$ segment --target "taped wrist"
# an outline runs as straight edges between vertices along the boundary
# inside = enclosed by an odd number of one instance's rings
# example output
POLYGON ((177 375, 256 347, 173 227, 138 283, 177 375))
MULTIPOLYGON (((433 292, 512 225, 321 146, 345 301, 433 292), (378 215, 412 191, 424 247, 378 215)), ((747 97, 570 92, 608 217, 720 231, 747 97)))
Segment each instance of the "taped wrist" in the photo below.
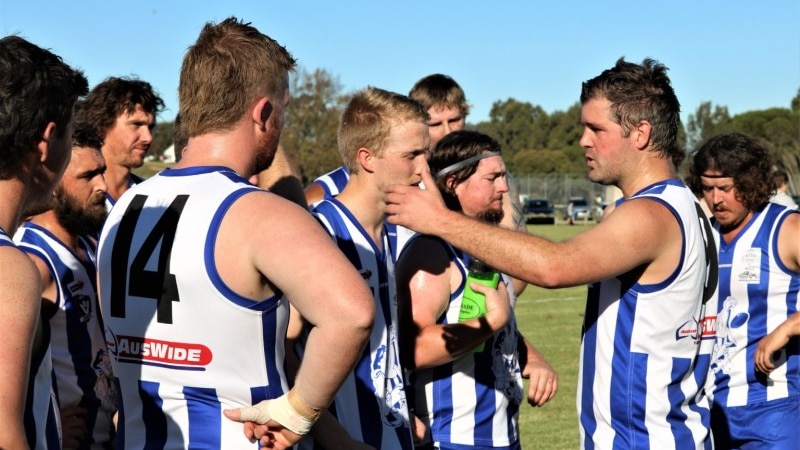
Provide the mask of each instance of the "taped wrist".
POLYGON ((296 390, 291 389, 288 393, 270 402, 269 406, 271 418, 278 422, 286 428, 298 435, 303 435, 308 433, 321 414, 323 410, 315 408, 307 403, 296 390))

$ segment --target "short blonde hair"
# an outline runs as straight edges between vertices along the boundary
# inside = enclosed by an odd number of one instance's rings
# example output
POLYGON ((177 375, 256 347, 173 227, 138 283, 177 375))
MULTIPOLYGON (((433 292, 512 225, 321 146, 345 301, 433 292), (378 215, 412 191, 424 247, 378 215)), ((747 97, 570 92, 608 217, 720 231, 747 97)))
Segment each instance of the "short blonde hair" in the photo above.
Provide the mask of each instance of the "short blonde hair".
POLYGON ((385 143, 391 133, 391 127, 401 122, 414 121, 426 124, 428 120, 428 114, 420 103, 404 95, 384 90, 370 86, 356 93, 350 101, 342 114, 338 130, 338 146, 340 154, 347 168, 353 173, 359 170, 356 155, 359 148, 366 147, 376 152, 379 156, 383 154, 385 143))

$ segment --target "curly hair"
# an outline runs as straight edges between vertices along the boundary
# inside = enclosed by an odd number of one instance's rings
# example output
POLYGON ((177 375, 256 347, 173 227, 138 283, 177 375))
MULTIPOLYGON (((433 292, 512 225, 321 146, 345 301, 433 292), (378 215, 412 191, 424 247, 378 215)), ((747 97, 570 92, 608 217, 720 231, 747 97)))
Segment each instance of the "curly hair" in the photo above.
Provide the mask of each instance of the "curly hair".
POLYGON ((42 138, 44 130, 50 122, 56 123, 56 137, 63 138, 73 114, 73 106, 76 100, 88 92, 88 82, 82 71, 74 69, 64 63, 60 57, 27 41, 19 36, 11 35, 0 39, 0 180, 7 180, 19 175, 21 166, 26 154, 34 150, 42 138))
POLYGON ((100 150, 102 147, 104 139, 90 123, 80 121, 77 118, 84 102, 79 100, 75 105, 76 118, 74 125, 72 139, 72 147, 86 147, 100 150))
POLYGON ((97 134, 104 137, 116 122, 117 117, 124 113, 131 114, 135 111, 136 106, 140 104, 144 111, 155 116, 163 110, 165 104, 148 82, 128 77, 109 77, 93 88, 83 102, 75 118, 80 122, 94 128, 97 134))
POLYGON ((773 161, 767 148, 754 138, 738 133, 732 133, 712 137, 702 144, 694 154, 687 179, 687 184, 697 196, 702 194, 702 184, 700 179, 708 170, 717 171, 725 177, 733 178, 735 190, 735 198, 751 211, 757 210, 768 202, 774 191, 772 176, 773 161))

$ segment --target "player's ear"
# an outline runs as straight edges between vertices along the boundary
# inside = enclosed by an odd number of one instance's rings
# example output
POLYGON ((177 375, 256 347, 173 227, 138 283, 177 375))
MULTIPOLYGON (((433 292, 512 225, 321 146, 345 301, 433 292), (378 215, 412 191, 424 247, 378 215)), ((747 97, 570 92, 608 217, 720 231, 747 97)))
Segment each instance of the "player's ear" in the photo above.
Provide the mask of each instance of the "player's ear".
POLYGON ((640 120, 638 124, 635 126, 631 132, 633 135, 635 145, 638 149, 643 150, 647 148, 650 142, 650 135, 652 128, 651 122, 644 120, 640 120))
POLYGON ((375 163, 376 156, 374 152, 370 149, 365 147, 360 147, 356 152, 356 156, 358 161, 361 168, 367 172, 373 172, 375 163))
POLYGON ((271 102, 270 103, 268 99, 267 102, 266 102, 261 110, 261 121, 265 123, 268 119, 272 112, 273 108, 271 102))
POLYGON ((448 175, 445 184, 447 191, 451 193, 454 193, 457 185, 455 175, 448 175))
POLYGON ((266 129, 267 121, 272 112, 273 107, 268 97, 261 97, 255 104, 251 112, 251 116, 254 123, 262 130, 266 129))
POLYGON ((38 160, 39 163, 44 164, 46 163, 49 156, 49 147, 51 140, 56 138, 56 126, 55 122, 49 122, 45 128, 43 132, 41 140, 37 144, 37 149, 39 153, 38 160))

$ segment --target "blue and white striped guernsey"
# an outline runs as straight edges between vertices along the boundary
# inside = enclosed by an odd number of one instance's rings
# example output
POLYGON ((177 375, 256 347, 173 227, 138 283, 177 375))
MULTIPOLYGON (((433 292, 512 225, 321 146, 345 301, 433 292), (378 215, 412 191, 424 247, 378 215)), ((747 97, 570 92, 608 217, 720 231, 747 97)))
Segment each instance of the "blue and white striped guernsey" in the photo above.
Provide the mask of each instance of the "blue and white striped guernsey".
POLYGON ((777 235, 787 215, 798 212, 770 202, 762 210, 754 212, 750 221, 730 243, 719 242, 720 287, 717 320, 717 336, 711 367, 714 378, 714 402, 724 407, 749 405, 800 395, 800 340, 791 338, 775 360, 775 369, 768 377, 755 370, 754 355, 760 340, 798 311, 798 293, 800 289, 800 274, 792 272, 777 259, 777 235))
POLYGON ((326 197, 335 197, 343 190, 350 178, 350 173, 346 166, 341 166, 333 170, 316 178, 313 182, 319 185, 323 188, 326 197))
POLYGON ((96 278, 95 244, 89 239, 78 237, 84 260, 80 260, 75 253, 49 231, 31 222, 26 222, 17 231, 15 239, 20 249, 41 259, 46 263, 56 287, 56 309, 48 321, 50 328, 50 345, 59 409, 81 405, 86 411, 84 418, 87 429, 91 430, 82 442, 81 449, 105 449, 112 443, 113 431, 113 416, 116 411, 116 390, 99 313, 95 286, 96 278))
MULTIPOLYGON (((450 449, 454 448, 501 449, 517 448, 519 444, 518 413, 524 396, 523 385, 519 363, 518 330, 513 314, 506 326, 487 340, 481 352, 469 352, 454 361, 433 368, 419 369, 415 372, 415 412, 429 429, 431 438, 436 448, 450 449)), ((471 257, 443 241, 439 240, 461 273, 463 281, 450 296, 448 307, 437 323, 458 323, 467 270, 466 265, 471 257)), ((511 279, 503 274, 503 281, 508 289, 512 310, 517 302, 511 279)))
POLYGON ((229 169, 222 167, 193 167, 164 171, 125 192, 111 211, 101 235, 98 255, 101 307, 109 349, 121 399, 116 449, 151 449, 180 448, 252 450, 258 446, 245 437, 241 424, 223 417, 223 409, 253 405, 265 399, 275 398, 288 391, 284 370, 284 342, 288 320, 288 307, 280 292, 259 302, 236 294, 221 279, 215 264, 214 249, 220 225, 230 206, 242 196, 258 189, 229 169))
POLYGON ((383 250, 378 249, 361 225, 344 205, 334 198, 327 198, 314 206, 313 213, 335 241, 340 249, 361 274, 373 293, 376 310, 375 318, 368 345, 354 369, 337 393, 329 410, 334 414, 353 439, 364 442, 376 448, 387 450, 413 449, 405 391, 403 371, 399 360, 397 334, 397 300, 394 275, 394 252, 386 228, 382 232, 383 250))
POLYGON ((678 180, 667 180, 642 189, 632 198, 648 198, 661 203, 671 211, 680 225, 682 233, 682 258, 672 275, 659 284, 644 285, 637 282, 636 273, 630 273, 592 284, 589 288, 581 345, 577 403, 582 449, 711 449, 709 401, 702 391, 709 365, 709 355, 700 353, 704 299, 710 297, 704 290, 708 270, 706 254, 715 254, 712 236, 705 237, 707 222, 692 192, 678 180))

